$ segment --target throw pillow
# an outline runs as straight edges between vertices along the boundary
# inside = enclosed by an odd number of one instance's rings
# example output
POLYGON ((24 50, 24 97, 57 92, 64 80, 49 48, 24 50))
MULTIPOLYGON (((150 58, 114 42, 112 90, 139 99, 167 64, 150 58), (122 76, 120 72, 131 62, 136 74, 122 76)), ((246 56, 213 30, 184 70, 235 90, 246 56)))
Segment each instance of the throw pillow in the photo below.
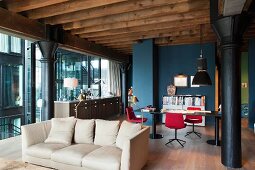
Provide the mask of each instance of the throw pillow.
POLYGON ((53 118, 51 123, 52 123, 51 129, 48 138, 43 142, 48 143, 58 143, 68 145, 70 145, 72 141, 74 129, 74 127, 76 120, 74 117, 70 117, 66 118, 53 118))
POLYGON ((123 145, 126 139, 127 140, 128 140, 132 138, 135 134, 141 130, 141 124, 136 124, 125 121, 123 121, 120 127, 119 133, 118 133, 116 141, 116 146, 120 148, 121 149, 123 149, 123 145))
POLYGON ((85 120, 79 119, 78 118, 75 126, 74 139, 75 144, 76 143, 84 143, 93 144, 94 132, 94 127, 95 123, 94 119, 85 120))
POLYGON ((118 133, 119 127, 119 121, 110 121, 98 119, 96 120, 95 137, 94 144, 104 146, 109 145, 107 146, 111 146, 115 144, 116 142, 116 138, 118 133))

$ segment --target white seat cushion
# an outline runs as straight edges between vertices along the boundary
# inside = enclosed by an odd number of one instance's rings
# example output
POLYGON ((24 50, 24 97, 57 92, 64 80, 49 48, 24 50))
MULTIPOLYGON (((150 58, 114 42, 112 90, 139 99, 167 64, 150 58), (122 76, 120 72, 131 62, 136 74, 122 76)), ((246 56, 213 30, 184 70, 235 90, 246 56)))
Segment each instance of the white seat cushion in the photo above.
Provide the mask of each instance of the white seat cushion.
POLYGON ((31 146, 27 148, 25 153, 31 156, 45 159, 51 159, 51 154, 57 150, 61 149, 67 146, 63 144, 59 144, 43 143, 38 143, 40 144, 36 144, 31 146))
POLYGON ((101 147, 101 146, 96 145, 92 144, 75 144, 59 150, 55 152, 51 155, 51 159, 56 162, 72 165, 77 166, 81 166, 82 164, 82 158, 89 153, 101 147))
POLYGON ((88 120, 77 119, 75 127, 74 138, 74 142, 77 143, 84 143, 93 144, 94 133, 94 129, 95 123, 94 119, 88 120))
POLYGON ((99 170, 118 170, 120 169, 121 159, 122 150, 118 148, 113 146, 104 146, 100 148, 99 148, 88 154, 82 159, 82 166, 88 168, 88 169, 99 170))
POLYGON ((52 121, 52 126, 48 137, 45 141, 45 143, 62 143, 60 144, 70 145, 73 137, 74 127, 76 120, 74 117, 71 117, 67 118, 53 118, 52 121))
POLYGON ((104 146, 108 145, 110 146, 115 145, 116 141, 117 134, 119 129, 119 121, 113 121, 103 120, 97 119, 96 122, 95 138, 94 143, 95 145, 99 145, 104 146))
POLYGON ((136 124, 125 121, 123 121, 119 130, 116 141, 116 146, 122 149, 123 149, 123 145, 125 141, 130 139, 137 133, 141 130, 141 124, 136 124))

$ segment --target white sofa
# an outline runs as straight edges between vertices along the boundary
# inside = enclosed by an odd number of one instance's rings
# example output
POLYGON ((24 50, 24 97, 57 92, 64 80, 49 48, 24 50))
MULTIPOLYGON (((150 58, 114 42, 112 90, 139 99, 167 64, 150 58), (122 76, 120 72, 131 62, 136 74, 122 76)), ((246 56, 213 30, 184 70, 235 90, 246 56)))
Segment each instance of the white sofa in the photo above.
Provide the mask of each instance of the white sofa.
MULTIPOLYGON (((125 137, 123 141, 117 139, 120 134, 130 133, 130 130, 117 130, 117 135, 114 144, 106 144, 109 143, 107 136, 108 135, 99 137, 98 133, 100 125, 96 125, 103 121, 101 120, 95 120, 95 127, 93 127, 93 135, 92 142, 85 143, 91 139, 86 139, 84 143, 81 143, 83 133, 81 130, 77 131, 78 123, 75 124, 74 131, 72 135, 72 143, 68 144, 53 142, 44 142, 50 139, 49 138, 52 126, 52 121, 46 121, 22 126, 22 161, 56 169, 71 170, 83 170, 87 169, 102 170, 139 170, 146 164, 148 156, 148 147, 149 127, 145 126, 143 127, 137 132, 131 135, 125 137)), ((101 124, 101 132, 103 127, 105 128, 101 134, 105 135, 111 128, 107 127, 117 121, 105 121, 108 125, 101 124)), ((125 122, 125 125, 130 126, 130 123, 125 122)), ((120 129, 124 126, 122 122, 120 129)), ((128 129, 133 129, 129 127, 128 129)))

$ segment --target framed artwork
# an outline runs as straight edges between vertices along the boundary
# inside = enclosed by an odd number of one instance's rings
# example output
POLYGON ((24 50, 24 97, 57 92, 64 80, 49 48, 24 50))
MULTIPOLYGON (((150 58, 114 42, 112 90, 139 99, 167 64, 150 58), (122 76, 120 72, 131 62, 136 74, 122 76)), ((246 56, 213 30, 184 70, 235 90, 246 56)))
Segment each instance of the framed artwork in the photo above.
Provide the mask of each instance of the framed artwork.
POLYGON ((198 85, 192 85, 192 83, 194 76, 190 76, 190 87, 201 87, 198 85))
POLYGON ((188 85, 187 76, 182 74, 178 75, 177 74, 174 78, 174 86, 179 87, 187 87, 188 85))

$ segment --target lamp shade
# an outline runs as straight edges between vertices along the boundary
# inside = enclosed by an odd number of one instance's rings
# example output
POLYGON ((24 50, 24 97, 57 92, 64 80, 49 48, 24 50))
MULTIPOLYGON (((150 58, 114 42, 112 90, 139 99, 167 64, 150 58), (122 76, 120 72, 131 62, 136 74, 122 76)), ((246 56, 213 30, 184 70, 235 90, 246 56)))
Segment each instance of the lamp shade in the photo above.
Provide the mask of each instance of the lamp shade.
POLYGON ((197 67, 197 73, 196 73, 192 82, 192 85, 198 85, 203 86, 212 85, 212 84, 209 74, 207 72, 207 63, 206 59, 201 57, 202 58, 198 58, 197 61, 198 66, 197 67))
POLYGON ((201 70, 197 72, 194 77, 192 83, 192 85, 198 85, 203 86, 212 85, 212 84, 209 74, 208 75, 207 71, 203 70, 201 70))
POLYGON ((63 86, 69 88, 76 88, 78 85, 78 79, 74 78, 64 78, 64 82, 63 86))

